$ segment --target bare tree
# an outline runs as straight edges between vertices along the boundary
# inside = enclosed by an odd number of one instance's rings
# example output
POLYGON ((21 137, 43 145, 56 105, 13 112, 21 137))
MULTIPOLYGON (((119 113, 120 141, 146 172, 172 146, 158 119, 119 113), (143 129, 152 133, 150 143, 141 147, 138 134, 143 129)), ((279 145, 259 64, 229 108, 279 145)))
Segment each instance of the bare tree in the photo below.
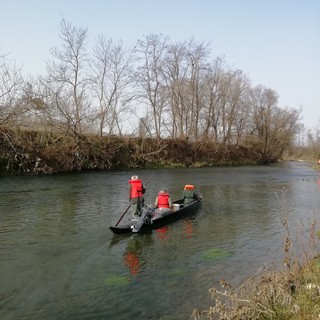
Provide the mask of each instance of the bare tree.
POLYGON ((8 61, 5 55, 0 55, 0 127, 6 127, 11 128, 23 124, 20 120, 22 119, 23 115, 26 111, 19 102, 23 93, 24 85, 24 80, 21 73, 21 68, 18 68, 14 62, 8 61))
POLYGON ((91 117, 90 110, 90 103, 88 98, 89 90, 90 78, 88 74, 88 55, 86 49, 87 29, 78 28, 74 27, 63 18, 60 24, 60 38, 62 42, 61 48, 53 47, 51 51, 53 59, 47 62, 47 77, 43 82, 46 92, 46 102, 54 110, 50 110, 52 117, 57 117, 56 121, 65 125, 67 129, 77 134, 82 133, 85 125, 91 117))
POLYGON ((187 60, 190 65, 190 74, 189 89, 188 91, 189 95, 187 110, 188 115, 186 118, 190 117, 187 133, 189 138, 197 142, 199 138, 199 133, 200 117, 201 111, 204 105, 204 83, 205 75, 209 67, 208 61, 209 51, 208 46, 209 48, 209 43, 202 43, 198 44, 192 38, 187 44, 187 60))
POLYGON ((260 85, 252 89, 251 97, 253 108, 253 128, 252 133, 254 138, 253 140, 255 148, 260 151, 263 162, 267 162, 274 161, 281 157, 285 149, 291 146, 294 140, 294 136, 298 133, 301 110, 290 109, 288 108, 283 109, 278 107, 278 94, 273 90, 267 89, 260 85))
POLYGON ((158 140, 161 136, 161 132, 163 127, 165 116, 165 109, 167 102, 164 85, 163 72, 162 73, 164 55, 165 55, 169 38, 161 35, 150 34, 137 41, 136 50, 140 63, 137 70, 137 78, 141 89, 139 96, 141 100, 147 105, 148 110, 150 110, 148 118, 152 118, 154 127, 155 136, 158 140))
POLYGON ((246 93, 248 88, 248 80, 243 74, 241 70, 236 70, 227 72, 225 81, 226 91, 225 103, 222 109, 222 143, 227 145, 232 144, 236 144, 241 136, 241 131, 248 116, 247 110, 245 106, 244 93, 246 93))
POLYGON ((301 110, 292 109, 288 108, 282 108, 276 107, 274 117, 272 123, 272 128, 270 142, 270 149, 273 155, 273 159, 280 159, 284 152, 284 151, 289 149, 293 146, 295 137, 299 132, 301 127, 299 122, 301 114, 301 110))
POLYGON ((164 65, 163 70, 165 77, 168 99, 170 103, 170 118, 172 125, 171 134, 172 138, 189 139, 193 141, 198 141, 200 129, 199 127, 201 110, 204 106, 204 93, 205 75, 209 67, 207 59, 209 54, 208 45, 203 43, 197 44, 193 38, 188 41, 176 44, 171 44, 168 48, 164 65))
POLYGON ((221 78, 224 73, 225 63, 223 57, 217 57, 211 64, 206 73, 204 83, 204 107, 202 113, 202 130, 203 134, 202 139, 205 141, 209 141, 218 142, 218 131, 221 114, 220 104, 221 94, 220 95, 221 87, 221 78))
POLYGON ((320 158, 320 120, 319 120, 315 127, 311 129, 307 130, 306 134, 305 132, 305 137, 303 137, 302 141, 299 141, 298 146, 298 147, 303 148, 304 153, 309 153, 312 158, 316 158, 319 162, 320 158))
POLYGON ((171 129, 169 130, 172 138, 186 138, 186 133, 184 129, 184 109, 183 107, 185 104, 184 100, 186 95, 185 91, 187 80, 188 67, 185 63, 185 59, 186 51, 184 44, 180 43, 176 44, 172 44, 168 45, 164 62, 163 74, 164 74, 165 85, 168 98, 168 102, 170 106, 171 129))
POLYGON ((233 143, 233 138, 235 134, 236 123, 240 105, 240 99, 244 84, 242 80, 242 74, 240 71, 236 70, 227 69, 222 58, 217 58, 211 66, 206 75, 206 81, 204 86, 205 106, 202 113, 203 124, 205 139, 208 139, 209 133, 210 131, 213 136, 212 140, 218 143, 228 144, 233 143))
POLYGON ((124 112, 126 111, 128 103, 134 98, 130 90, 134 80, 132 76, 132 69, 134 57, 132 51, 125 47, 121 41, 117 45, 111 40, 106 40, 103 36, 99 36, 94 52, 94 61, 93 65, 94 69, 94 94, 98 101, 99 109, 98 117, 99 119, 99 131, 101 136, 103 135, 103 131, 106 130, 108 134, 121 134, 121 121, 124 120, 124 112))
POLYGON ((252 105, 250 103, 250 88, 251 90, 250 84, 248 79, 244 76, 243 90, 242 90, 239 103, 239 107, 235 123, 235 132, 236 130, 235 143, 238 145, 243 145, 247 136, 250 131, 252 123, 251 120, 252 109, 252 105))

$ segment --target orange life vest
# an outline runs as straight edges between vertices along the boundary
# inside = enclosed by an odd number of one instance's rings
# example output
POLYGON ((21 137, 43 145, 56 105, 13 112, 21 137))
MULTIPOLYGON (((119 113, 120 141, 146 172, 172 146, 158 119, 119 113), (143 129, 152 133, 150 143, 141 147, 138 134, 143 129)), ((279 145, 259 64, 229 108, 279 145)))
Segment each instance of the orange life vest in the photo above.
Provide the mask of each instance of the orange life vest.
POLYGON ((140 180, 129 180, 129 184, 131 184, 130 195, 130 199, 135 198, 143 196, 143 192, 142 181, 140 180))
POLYGON ((158 194, 158 208, 170 208, 169 203, 169 195, 168 193, 160 192, 158 194))

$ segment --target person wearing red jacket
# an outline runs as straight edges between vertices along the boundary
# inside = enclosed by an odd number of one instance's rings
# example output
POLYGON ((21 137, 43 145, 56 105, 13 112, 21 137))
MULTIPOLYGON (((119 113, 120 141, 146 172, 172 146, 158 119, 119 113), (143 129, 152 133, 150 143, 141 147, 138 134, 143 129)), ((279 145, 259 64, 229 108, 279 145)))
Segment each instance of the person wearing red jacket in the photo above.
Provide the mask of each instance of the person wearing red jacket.
POLYGON ((129 180, 130 187, 129 192, 129 200, 131 204, 132 219, 135 219, 140 216, 140 211, 144 206, 144 199, 143 195, 145 192, 145 187, 144 187, 142 182, 139 178, 139 177, 135 175, 131 177, 131 180, 129 180))
POLYGON ((157 197, 155 201, 155 206, 158 208, 167 209, 171 209, 172 207, 172 203, 171 198, 169 194, 166 189, 162 189, 164 190, 160 190, 157 197))

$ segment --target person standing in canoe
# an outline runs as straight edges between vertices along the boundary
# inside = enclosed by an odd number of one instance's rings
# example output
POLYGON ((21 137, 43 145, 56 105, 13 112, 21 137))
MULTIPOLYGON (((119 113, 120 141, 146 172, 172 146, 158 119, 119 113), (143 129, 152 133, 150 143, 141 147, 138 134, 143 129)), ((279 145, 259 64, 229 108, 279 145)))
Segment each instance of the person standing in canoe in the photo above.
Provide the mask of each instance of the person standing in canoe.
POLYGON ((145 187, 144 187, 142 182, 137 175, 131 176, 131 180, 129 180, 130 187, 129 192, 129 200, 131 204, 132 215, 132 219, 135 219, 140 216, 140 211, 144 206, 144 199, 143 195, 145 192, 145 187))

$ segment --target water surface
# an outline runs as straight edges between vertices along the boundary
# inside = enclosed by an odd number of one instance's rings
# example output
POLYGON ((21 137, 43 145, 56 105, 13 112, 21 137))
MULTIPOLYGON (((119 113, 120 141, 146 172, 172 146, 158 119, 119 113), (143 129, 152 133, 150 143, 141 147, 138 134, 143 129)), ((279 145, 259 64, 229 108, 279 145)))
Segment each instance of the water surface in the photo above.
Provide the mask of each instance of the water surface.
POLYGON ((158 170, 147 186, 146 203, 153 202, 158 190, 166 186, 174 199, 180 198, 184 184, 194 184, 203 196, 202 208, 195 216, 143 235, 113 235, 107 226, 115 223, 128 206, 128 181, 134 172, 146 181, 153 171, 145 170, 138 171, 94 172, 78 174, 29 177, 0 177, 0 316, 1 320, 24 319, 145 319, 188 319, 194 308, 207 308, 211 302, 208 290, 223 278, 235 286, 267 264, 281 265, 283 260, 283 217, 288 215, 291 227, 319 215, 320 175, 306 163, 290 162, 269 166, 158 170))

